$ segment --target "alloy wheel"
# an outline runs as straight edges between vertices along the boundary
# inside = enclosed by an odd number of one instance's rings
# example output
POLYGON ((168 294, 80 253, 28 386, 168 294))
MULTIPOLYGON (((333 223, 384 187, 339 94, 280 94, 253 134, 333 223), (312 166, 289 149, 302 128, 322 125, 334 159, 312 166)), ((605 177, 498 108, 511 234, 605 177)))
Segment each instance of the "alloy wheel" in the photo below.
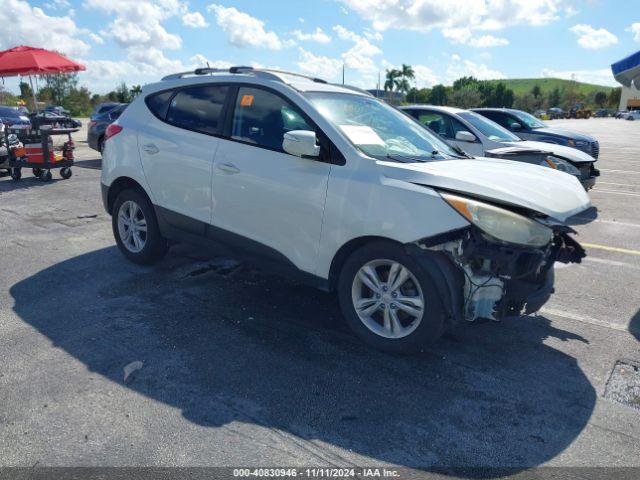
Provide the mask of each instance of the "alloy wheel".
POLYGON ((118 232, 121 240, 126 249, 133 253, 138 253, 143 250, 147 240, 147 224, 142 210, 136 202, 127 199, 120 207, 118 214, 118 232))

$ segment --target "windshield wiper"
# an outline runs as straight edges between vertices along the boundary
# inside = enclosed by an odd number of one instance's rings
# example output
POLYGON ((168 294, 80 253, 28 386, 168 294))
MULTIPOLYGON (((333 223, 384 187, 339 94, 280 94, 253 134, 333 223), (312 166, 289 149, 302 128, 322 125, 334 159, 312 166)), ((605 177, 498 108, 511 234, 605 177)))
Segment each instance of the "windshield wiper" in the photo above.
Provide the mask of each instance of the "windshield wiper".
POLYGON ((463 157, 461 158, 474 158, 462 150, 459 146, 454 144, 455 145, 451 145, 451 148, 457 153, 463 157))
POLYGON ((429 160, 425 158, 420 158, 407 156, 403 155, 392 155, 388 153, 387 152, 386 157, 387 159, 395 161, 402 163, 412 163, 419 162, 423 163, 429 160))

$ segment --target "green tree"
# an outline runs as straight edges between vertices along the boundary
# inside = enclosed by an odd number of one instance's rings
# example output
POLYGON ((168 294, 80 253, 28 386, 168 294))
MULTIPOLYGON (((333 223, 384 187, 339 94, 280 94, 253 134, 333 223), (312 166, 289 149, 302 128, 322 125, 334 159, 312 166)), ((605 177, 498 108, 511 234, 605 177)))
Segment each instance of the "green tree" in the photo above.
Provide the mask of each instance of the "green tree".
POLYGON ((561 93, 560 89, 557 87, 550 92, 549 91, 548 100, 549 107, 558 107, 561 103, 561 93))
POLYGON ((596 104, 597 105, 602 108, 607 102, 607 94, 603 91, 597 91, 595 95, 594 100, 596 104))
POLYGON ((386 70, 386 76, 384 86, 385 91, 393 92, 397 85, 397 81, 401 76, 401 72, 395 68, 390 70, 386 70))
POLYGON ((129 103, 131 100, 131 95, 130 91, 125 82, 123 82, 115 89, 115 97, 117 102, 124 103, 129 103))
POLYGON ((530 93, 525 93, 525 94, 517 96, 514 101, 514 108, 525 111, 531 113, 535 110, 536 98, 530 93))
POLYGON ((621 88, 615 88, 610 91, 608 101, 609 106, 616 109, 619 107, 621 96, 621 88))
POLYGON ((482 95, 477 85, 470 83, 458 89, 454 89, 448 101, 454 106, 465 109, 479 107, 482 102, 482 95))
POLYGON ((438 84, 433 87, 430 92, 428 102, 433 105, 443 105, 447 104, 448 97, 446 88, 443 84, 438 84))
POLYGON ((90 91, 85 87, 81 87, 80 89, 73 88, 66 97, 62 100, 62 106, 69 111, 72 116, 87 116, 91 113, 92 107, 90 91))
POLYGON ((531 93, 535 99, 537 99, 541 96, 542 92, 540 86, 537 84, 535 84, 532 89, 531 92, 531 93))
POLYGON ((464 76, 454 81, 452 87, 454 91, 459 90, 467 86, 478 86, 479 82, 475 77, 471 76, 464 76))
POLYGON ((416 103, 423 104, 429 102, 430 94, 430 89, 424 88, 423 89, 411 88, 407 94, 406 101, 410 103, 416 103))
POLYGON ((142 87, 139 85, 133 85, 130 90, 131 99, 135 98, 138 95, 142 92, 142 87))
POLYGON ((61 105, 64 99, 71 91, 73 89, 77 87, 78 79, 77 73, 70 74, 57 74, 42 76, 45 82, 45 87, 42 89, 47 91, 52 102, 57 105, 61 105))

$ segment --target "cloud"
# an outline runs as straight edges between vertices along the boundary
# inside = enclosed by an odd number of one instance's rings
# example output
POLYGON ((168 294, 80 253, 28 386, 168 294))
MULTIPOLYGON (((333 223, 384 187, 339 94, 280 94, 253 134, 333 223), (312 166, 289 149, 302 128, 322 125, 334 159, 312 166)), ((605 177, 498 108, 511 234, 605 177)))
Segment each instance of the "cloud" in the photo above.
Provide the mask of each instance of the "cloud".
POLYGON ((496 30, 520 24, 535 25, 544 25, 558 18, 560 0, 397 0, 391 1, 363 0, 340 0, 343 4, 366 20, 370 21, 375 30, 384 30, 393 28, 426 31, 436 28, 466 28, 490 30, 496 30))
POLYGON ((99 44, 104 44, 104 39, 99 35, 92 32, 91 31, 88 35, 89 37, 94 43, 99 44))
POLYGON ((217 23, 228 35, 228 40, 230 44, 238 47, 260 47, 275 50, 283 49, 283 43, 275 32, 271 31, 266 31, 264 27, 264 22, 232 7, 227 8, 216 4, 210 4, 207 9, 215 14, 217 23))
POLYGON ((492 69, 486 65, 462 58, 456 54, 452 54, 446 72, 447 82, 451 83, 457 79, 464 76, 472 76, 480 80, 497 79, 505 78, 505 75, 500 71, 492 69))
POLYGON ((472 38, 468 41, 468 45, 477 48, 488 48, 500 46, 505 46, 509 44, 508 40, 504 38, 501 38, 490 35, 485 35, 481 36, 472 38))
POLYGON ((86 0, 85 5, 88 8, 99 10, 105 13, 115 15, 115 19, 107 25, 101 33, 104 37, 112 37, 122 48, 134 48, 147 47, 159 49, 177 49, 181 47, 182 41, 181 36, 167 32, 162 23, 172 17, 186 13, 186 4, 178 0, 86 0))
POLYGON ((570 31, 574 33, 578 38, 577 42, 582 47, 586 49, 598 49, 607 47, 618 43, 618 38, 613 34, 604 28, 596 29, 590 25, 584 24, 578 24, 570 28, 570 31))
POLYGON ((4 0, 0 10, 0 25, 4 26, 0 41, 0 49, 6 49, 22 44, 36 47, 53 48, 70 56, 82 56, 88 54, 91 47, 82 37, 86 34, 85 30, 79 28, 69 16, 49 16, 40 8, 30 6, 28 2, 20 0, 4 0))
POLYGON ((626 31, 632 32, 631 33, 635 36, 633 37, 635 42, 640 42, 640 22, 636 22, 638 23, 633 23, 626 31))
POLYGON ((342 67, 342 61, 339 59, 316 55, 300 47, 298 48, 299 58, 296 64, 301 70, 314 76, 320 77, 329 80, 334 80, 338 77, 342 67))
POLYGON ((620 86, 613 77, 610 68, 602 68, 604 69, 584 70, 566 70, 562 71, 550 69, 544 69, 540 72, 543 77, 558 78, 578 81, 600 85, 615 86, 620 86))
POLYGON ((382 50, 378 47, 370 42, 368 39, 353 32, 340 25, 335 25, 333 29, 340 39, 353 42, 353 46, 341 55, 346 67, 352 69, 356 70, 361 73, 370 75, 377 72, 379 68, 372 57, 382 54, 382 50))
POLYGON ((293 30, 292 35, 299 41, 311 41, 319 43, 328 43, 331 41, 331 37, 324 32, 321 28, 317 27, 314 31, 309 33, 305 33, 300 30, 293 30))
POLYGON ((182 23, 186 26, 193 28, 204 28, 209 26, 204 17, 201 13, 197 12, 187 12, 182 17, 182 23))

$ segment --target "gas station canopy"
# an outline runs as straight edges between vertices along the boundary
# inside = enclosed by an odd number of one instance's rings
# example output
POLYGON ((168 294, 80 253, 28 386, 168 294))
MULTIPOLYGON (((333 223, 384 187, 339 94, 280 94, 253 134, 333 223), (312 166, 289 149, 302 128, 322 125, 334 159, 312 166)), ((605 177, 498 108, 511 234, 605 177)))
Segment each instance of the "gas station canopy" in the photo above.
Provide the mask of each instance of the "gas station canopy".
POLYGON ((635 80, 635 84, 636 88, 640 88, 640 51, 639 51, 611 65, 612 72, 614 77, 618 82, 627 87, 631 87, 633 81, 635 80))

